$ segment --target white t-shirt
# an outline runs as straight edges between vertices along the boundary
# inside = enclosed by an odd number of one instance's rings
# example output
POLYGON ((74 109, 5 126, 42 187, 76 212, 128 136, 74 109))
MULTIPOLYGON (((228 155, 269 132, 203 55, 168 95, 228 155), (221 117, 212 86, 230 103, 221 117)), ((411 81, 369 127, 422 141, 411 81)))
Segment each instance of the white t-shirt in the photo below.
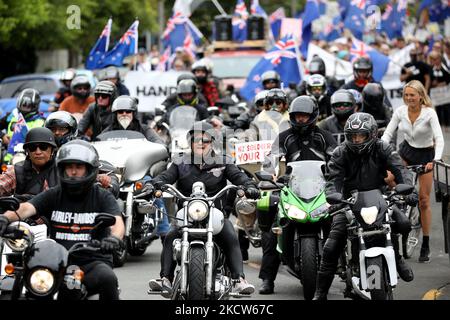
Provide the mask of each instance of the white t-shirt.
POLYGON ((389 143, 392 139, 394 133, 398 128, 398 139, 407 141, 409 145, 415 148, 427 148, 435 146, 435 156, 434 160, 441 160, 444 148, 444 139, 437 115, 434 109, 429 107, 422 107, 421 111, 419 116, 412 125, 408 115, 408 108, 405 104, 396 109, 381 139, 389 143))

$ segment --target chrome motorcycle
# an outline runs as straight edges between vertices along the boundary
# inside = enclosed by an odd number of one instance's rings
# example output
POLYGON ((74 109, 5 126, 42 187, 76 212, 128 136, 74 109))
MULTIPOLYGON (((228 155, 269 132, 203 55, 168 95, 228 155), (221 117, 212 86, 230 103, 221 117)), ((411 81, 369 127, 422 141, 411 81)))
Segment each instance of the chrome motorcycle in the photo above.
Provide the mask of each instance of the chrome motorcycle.
POLYGON ((146 181, 155 176, 166 169, 169 155, 164 145, 149 142, 141 132, 122 130, 117 130, 104 133, 97 137, 98 141, 92 143, 98 152, 100 160, 106 160, 116 168, 120 176, 119 205, 123 214, 125 225, 125 236, 124 240, 125 246, 114 257, 114 264, 117 268, 126 262, 127 253, 133 256, 139 256, 144 254, 149 244, 157 238, 156 231, 157 226, 163 219, 163 212, 155 206, 150 197, 150 191, 146 185, 146 181))

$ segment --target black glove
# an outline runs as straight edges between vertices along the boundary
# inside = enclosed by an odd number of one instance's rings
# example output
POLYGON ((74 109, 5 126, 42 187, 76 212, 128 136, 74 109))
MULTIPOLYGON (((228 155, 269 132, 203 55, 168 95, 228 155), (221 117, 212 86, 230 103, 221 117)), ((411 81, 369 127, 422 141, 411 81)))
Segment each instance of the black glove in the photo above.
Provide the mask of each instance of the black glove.
POLYGON ((289 182, 290 176, 288 175, 283 175, 279 177, 278 177, 277 181, 278 183, 287 184, 289 182))
POLYGON ((259 189, 258 189, 254 187, 248 187, 245 191, 245 195, 249 198, 254 199, 258 199, 260 197, 260 193, 259 189))
POLYGON ((342 200, 342 194, 337 192, 333 193, 328 195, 326 195, 326 199, 329 204, 340 204, 340 200, 342 200))
POLYGON ((0 215, 0 236, 3 236, 10 222, 8 218, 6 216, 2 215, 0 215))
POLYGON ((107 237, 102 239, 100 244, 100 248, 102 253, 109 253, 117 249, 121 246, 121 240, 118 238, 114 236, 109 236, 107 237))
POLYGON ((151 183, 153 186, 155 190, 162 190, 165 183, 164 183, 161 181, 156 180, 152 180, 151 183))
POLYGON ((413 206, 413 207, 417 205, 419 200, 418 194, 416 190, 415 190, 409 194, 410 195, 405 196, 405 203, 408 205, 413 206))

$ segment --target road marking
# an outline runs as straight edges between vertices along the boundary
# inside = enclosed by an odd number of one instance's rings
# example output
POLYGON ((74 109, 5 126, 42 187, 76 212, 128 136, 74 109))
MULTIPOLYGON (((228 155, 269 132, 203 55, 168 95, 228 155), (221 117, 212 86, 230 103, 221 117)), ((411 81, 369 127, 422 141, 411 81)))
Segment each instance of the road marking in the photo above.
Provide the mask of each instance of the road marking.
POLYGON ((442 294, 441 291, 443 289, 432 289, 425 293, 425 294, 422 299, 423 300, 437 300, 438 297, 442 294))

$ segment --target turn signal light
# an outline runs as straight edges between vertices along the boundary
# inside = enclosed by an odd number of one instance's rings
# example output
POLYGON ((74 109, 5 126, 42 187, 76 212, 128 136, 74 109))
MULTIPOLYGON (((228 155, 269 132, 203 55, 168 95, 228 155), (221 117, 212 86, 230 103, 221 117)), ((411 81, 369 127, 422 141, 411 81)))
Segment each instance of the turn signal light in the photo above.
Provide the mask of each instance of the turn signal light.
POLYGON ((136 182, 135 185, 135 189, 138 190, 142 190, 144 186, 142 182, 136 182))
POLYGON ((1 167, 2 172, 6 172, 7 170, 7 165, 6 164, 2 164, 1 167))
POLYGON ((15 269, 13 264, 9 263, 10 264, 5 265, 4 271, 5 269, 6 274, 11 275, 14 273, 15 269))
POLYGON ((76 269, 78 270, 75 270, 73 275, 76 280, 82 281, 84 277, 84 272, 80 269, 76 269))

